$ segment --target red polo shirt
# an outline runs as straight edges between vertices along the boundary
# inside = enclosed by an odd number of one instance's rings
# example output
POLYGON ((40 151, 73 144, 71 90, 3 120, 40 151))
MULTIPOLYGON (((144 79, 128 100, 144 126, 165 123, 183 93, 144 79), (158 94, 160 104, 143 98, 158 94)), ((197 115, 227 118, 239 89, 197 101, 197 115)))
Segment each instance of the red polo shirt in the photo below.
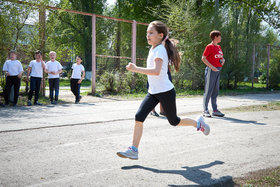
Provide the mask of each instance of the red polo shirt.
POLYGON ((221 47, 219 45, 215 45, 211 43, 207 45, 204 51, 203 56, 205 56, 209 63, 210 63, 215 67, 222 67, 221 63, 219 62, 221 58, 222 60, 223 58, 223 53, 221 47))

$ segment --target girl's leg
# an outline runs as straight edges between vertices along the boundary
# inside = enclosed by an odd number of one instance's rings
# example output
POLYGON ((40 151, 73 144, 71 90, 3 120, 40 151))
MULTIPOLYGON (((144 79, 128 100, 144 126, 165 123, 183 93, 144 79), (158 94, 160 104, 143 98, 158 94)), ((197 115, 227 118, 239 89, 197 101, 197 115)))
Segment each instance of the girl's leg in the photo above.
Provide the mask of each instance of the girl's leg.
POLYGON ((133 140, 132 145, 136 147, 138 149, 140 141, 142 136, 143 130, 143 122, 137 121, 135 121, 134 132, 133 136, 133 140))
POLYGON ((135 122, 133 138, 132 146, 131 146, 124 152, 117 152, 117 155, 123 158, 138 159, 138 149, 140 141, 142 136, 143 130, 143 123, 150 112, 158 103, 159 102, 157 98, 152 95, 148 93, 143 101, 140 106, 135 116, 135 122))
POLYGON ((189 118, 183 118, 185 119, 181 119, 180 124, 179 122, 178 126, 192 126, 196 128, 197 126, 197 121, 194 120, 189 118))
POLYGON ((196 119, 198 120, 194 120, 189 118, 180 119, 177 115, 176 102, 176 93, 174 89, 170 90, 170 91, 158 94, 156 96, 159 100, 162 105, 163 108, 166 113, 167 118, 170 124, 174 126, 191 126, 195 127, 199 130, 200 130, 206 135, 208 135, 210 132, 210 128, 204 121, 203 117, 201 116, 196 119))

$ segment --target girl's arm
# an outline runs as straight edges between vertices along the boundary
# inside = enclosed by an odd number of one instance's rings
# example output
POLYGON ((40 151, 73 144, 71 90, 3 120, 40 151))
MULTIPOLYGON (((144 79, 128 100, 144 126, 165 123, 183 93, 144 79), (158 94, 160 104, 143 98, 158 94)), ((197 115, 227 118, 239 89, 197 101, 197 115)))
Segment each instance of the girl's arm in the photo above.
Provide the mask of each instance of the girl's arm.
POLYGON ((204 63, 206 65, 214 71, 220 71, 210 63, 208 61, 205 56, 202 56, 202 60, 204 63))
POLYGON ((162 66, 163 60, 160 58, 156 58, 154 61, 154 67, 152 68, 147 68, 139 67, 132 63, 129 63, 126 67, 127 70, 133 72, 139 73, 147 75, 153 75, 158 76, 160 73, 162 66))

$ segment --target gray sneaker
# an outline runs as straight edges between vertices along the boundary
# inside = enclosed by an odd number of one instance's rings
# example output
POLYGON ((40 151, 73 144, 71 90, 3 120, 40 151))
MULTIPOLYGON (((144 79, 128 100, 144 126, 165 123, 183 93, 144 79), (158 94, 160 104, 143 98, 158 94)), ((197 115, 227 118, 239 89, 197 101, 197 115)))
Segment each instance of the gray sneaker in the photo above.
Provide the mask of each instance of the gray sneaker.
POLYGON ((214 111, 213 111, 212 115, 215 116, 222 117, 226 114, 224 114, 218 110, 214 111))
POLYGON ((204 118, 205 117, 209 117, 210 119, 211 116, 209 111, 207 110, 206 109, 203 113, 204 118))
POLYGON ((134 160, 138 160, 138 152, 134 151, 131 146, 129 147, 128 148, 125 152, 117 152, 117 154, 119 157, 132 159, 134 160))
POLYGON ((205 123, 204 118, 202 116, 198 116, 196 122, 197 120, 197 129, 198 131, 202 131, 204 134, 205 135, 209 135, 210 131, 210 129, 209 125, 205 123))

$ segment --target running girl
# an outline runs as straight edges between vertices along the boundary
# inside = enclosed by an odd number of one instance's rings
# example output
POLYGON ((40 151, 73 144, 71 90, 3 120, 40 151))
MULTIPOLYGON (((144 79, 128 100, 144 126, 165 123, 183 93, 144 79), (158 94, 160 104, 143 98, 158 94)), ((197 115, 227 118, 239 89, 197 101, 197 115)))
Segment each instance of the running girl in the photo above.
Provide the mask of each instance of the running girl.
POLYGON ((147 94, 140 106, 135 116, 135 122, 132 146, 128 147, 128 149, 124 152, 117 152, 117 155, 123 158, 128 158, 136 160, 138 159, 138 149, 142 134, 143 130, 143 123, 148 115, 155 106, 160 102, 166 114, 167 119, 172 126, 192 126, 203 132, 207 136, 210 132, 210 128, 204 121, 203 117, 199 116, 197 120, 189 119, 190 118, 181 119, 177 116, 176 101, 176 94, 172 82, 169 80, 167 72, 169 63, 174 65, 176 71, 178 71, 180 66, 180 57, 178 52, 176 48, 168 38, 168 34, 169 32, 167 26, 163 23, 159 21, 154 21, 149 24, 147 31, 147 38, 148 44, 152 46, 149 52, 147 60, 147 67, 145 68, 139 67, 132 63, 130 63, 125 67, 129 71, 144 74, 148 76, 149 89, 147 94))

